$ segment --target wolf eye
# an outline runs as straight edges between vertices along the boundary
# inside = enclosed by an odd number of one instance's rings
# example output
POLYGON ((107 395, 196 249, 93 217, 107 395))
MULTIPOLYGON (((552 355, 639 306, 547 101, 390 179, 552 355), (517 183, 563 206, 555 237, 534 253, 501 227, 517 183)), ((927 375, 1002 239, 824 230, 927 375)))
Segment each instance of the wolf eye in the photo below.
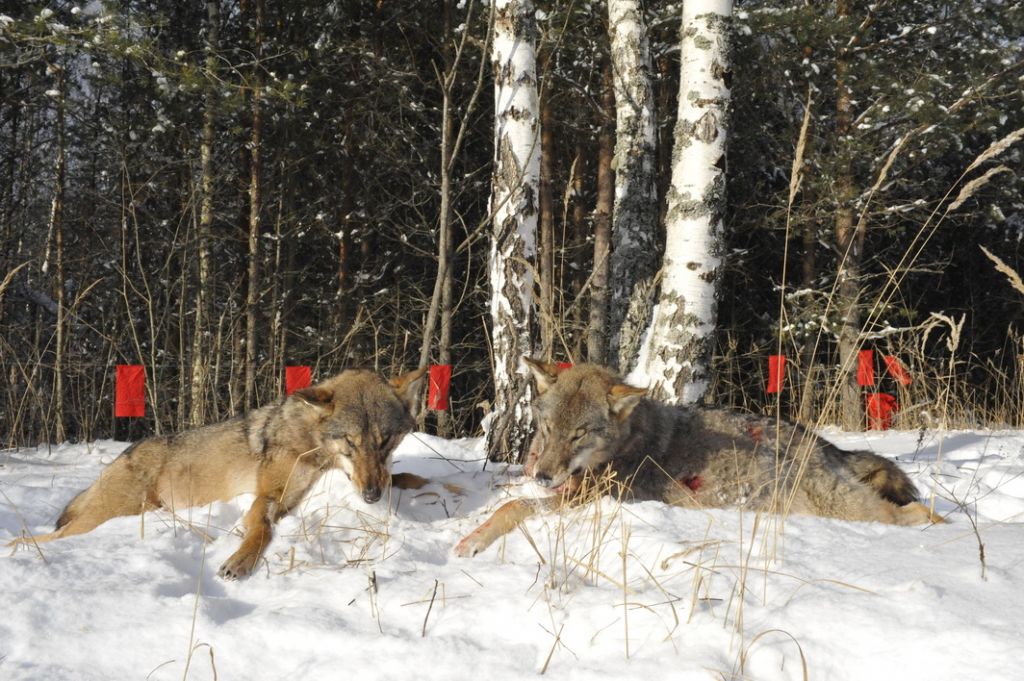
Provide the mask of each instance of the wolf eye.
POLYGON ((586 436, 587 432, 583 427, 576 429, 573 436, 571 441, 575 443, 579 441, 586 436))

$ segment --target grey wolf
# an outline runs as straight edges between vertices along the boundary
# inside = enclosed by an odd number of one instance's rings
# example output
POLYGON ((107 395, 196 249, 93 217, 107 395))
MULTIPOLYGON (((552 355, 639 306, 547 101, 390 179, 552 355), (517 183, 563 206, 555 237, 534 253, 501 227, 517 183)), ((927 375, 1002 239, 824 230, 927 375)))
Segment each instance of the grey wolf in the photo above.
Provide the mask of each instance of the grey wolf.
POLYGON ((576 499, 584 478, 611 474, 621 497, 638 500, 659 500, 682 507, 707 508, 735 506, 768 512, 810 514, 840 519, 908 525, 942 521, 917 501, 918 493, 911 479, 891 461, 871 453, 842 451, 798 425, 768 417, 745 414, 725 409, 671 406, 646 398, 646 390, 627 385, 613 371, 597 365, 583 364, 564 369, 525 357, 539 395, 534 404, 536 427, 524 471, 555 494, 538 504, 521 498, 501 506, 490 519, 456 545, 455 553, 464 556, 475 555, 530 515, 576 499))
POLYGON ((218 574, 225 579, 238 579, 251 574, 272 538, 274 523, 293 509, 326 470, 341 467, 367 504, 377 502, 388 487, 420 487, 428 481, 412 474, 390 474, 390 461, 395 447, 414 426, 412 411, 425 368, 387 381, 372 371, 350 370, 246 414, 226 421, 164 437, 152 437, 131 445, 103 471, 97 481, 67 504, 52 533, 17 539, 10 544, 44 542, 89 532, 111 518, 164 508, 172 510, 227 500, 244 493, 255 493, 255 500, 243 519, 244 533, 240 548, 220 567, 218 574))

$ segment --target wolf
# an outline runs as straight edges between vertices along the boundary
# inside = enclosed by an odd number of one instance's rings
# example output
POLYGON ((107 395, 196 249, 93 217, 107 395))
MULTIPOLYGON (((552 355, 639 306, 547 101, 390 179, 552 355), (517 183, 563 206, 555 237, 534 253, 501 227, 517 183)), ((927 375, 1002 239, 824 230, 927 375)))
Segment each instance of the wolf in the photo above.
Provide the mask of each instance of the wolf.
POLYGON ((577 500, 584 480, 610 474, 621 497, 636 500, 658 500, 681 507, 702 508, 738 506, 751 510, 819 515, 839 519, 909 525, 943 521, 917 500, 919 494, 910 478, 890 460, 864 451, 842 451, 794 423, 718 408, 669 406, 646 397, 646 390, 628 385, 610 369, 589 363, 563 368, 525 357, 538 393, 533 406, 536 429, 523 471, 554 494, 538 502, 522 499, 508 502, 454 548, 456 555, 472 557, 533 513, 577 500))
POLYGON ((52 533, 16 539, 8 545, 45 542, 88 532, 113 517, 138 514, 159 508, 178 509, 231 499, 243 493, 254 493, 256 498, 243 518, 244 532, 240 548, 221 566, 217 575, 226 580, 241 579, 251 574, 272 538, 274 523, 292 510, 327 469, 342 468, 367 504, 376 502, 389 487, 419 488, 429 481, 409 473, 390 474, 392 452, 414 426, 412 414, 424 368, 387 380, 374 372, 352 369, 246 414, 222 422, 164 437, 152 437, 131 445, 103 471, 95 483, 75 497, 62 512, 52 533))

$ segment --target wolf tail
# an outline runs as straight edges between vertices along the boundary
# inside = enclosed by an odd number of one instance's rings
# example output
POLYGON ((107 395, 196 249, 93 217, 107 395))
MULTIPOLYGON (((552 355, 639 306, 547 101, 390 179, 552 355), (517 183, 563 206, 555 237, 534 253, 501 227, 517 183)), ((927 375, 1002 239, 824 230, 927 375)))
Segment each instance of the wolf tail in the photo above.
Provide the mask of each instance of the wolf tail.
POLYGON ((869 452, 856 451, 846 453, 846 461, 858 479, 872 487, 881 497, 901 506, 917 501, 919 497, 917 488, 906 473, 890 460, 869 452))

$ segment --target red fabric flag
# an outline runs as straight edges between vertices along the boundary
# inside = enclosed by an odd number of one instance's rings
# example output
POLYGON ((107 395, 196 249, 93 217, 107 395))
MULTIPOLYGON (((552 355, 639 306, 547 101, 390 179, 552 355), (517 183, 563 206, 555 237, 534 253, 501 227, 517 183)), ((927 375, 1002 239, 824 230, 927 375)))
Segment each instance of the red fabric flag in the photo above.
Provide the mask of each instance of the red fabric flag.
POLYGON ((115 394, 115 417, 145 417, 145 370, 143 365, 116 365, 115 394))
POLYGON ((863 386, 872 386, 875 384, 873 350, 861 350, 858 355, 857 380, 858 385, 863 386))
POLYGON ((449 392, 452 369, 451 365, 431 365, 429 374, 428 408, 432 410, 444 411, 449 409, 449 392))
POLYGON ((881 430, 887 430, 891 427, 893 416, 898 410, 898 406, 895 396, 887 393, 868 393, 866 396, 866 409, 868 417, 868 429, 881 430))
POLYGON ((767 393, 771 394, 781 392, 783 386, 785 375, 785 367, 786 359, 784 355, 770 355, 768 359, 768 365, 769 375, 767 389, 767 393))
POLYGON ((558 365, 559 369, 564 370, 568 369, 573 367, 573 363, 569 362, 559 362, 558 365))
POLYGON ((296 391, 308 387, 311 383, 311 368, 304 365, 302 366, 285 366, 285 379, 286 395, 290 395, 296 391))
POLYGON ((900 383, 905 386, 909 385, 912 381, 910 375, 895 356, 885 355, 884 359, 888 373, 896 380, 900 383))

